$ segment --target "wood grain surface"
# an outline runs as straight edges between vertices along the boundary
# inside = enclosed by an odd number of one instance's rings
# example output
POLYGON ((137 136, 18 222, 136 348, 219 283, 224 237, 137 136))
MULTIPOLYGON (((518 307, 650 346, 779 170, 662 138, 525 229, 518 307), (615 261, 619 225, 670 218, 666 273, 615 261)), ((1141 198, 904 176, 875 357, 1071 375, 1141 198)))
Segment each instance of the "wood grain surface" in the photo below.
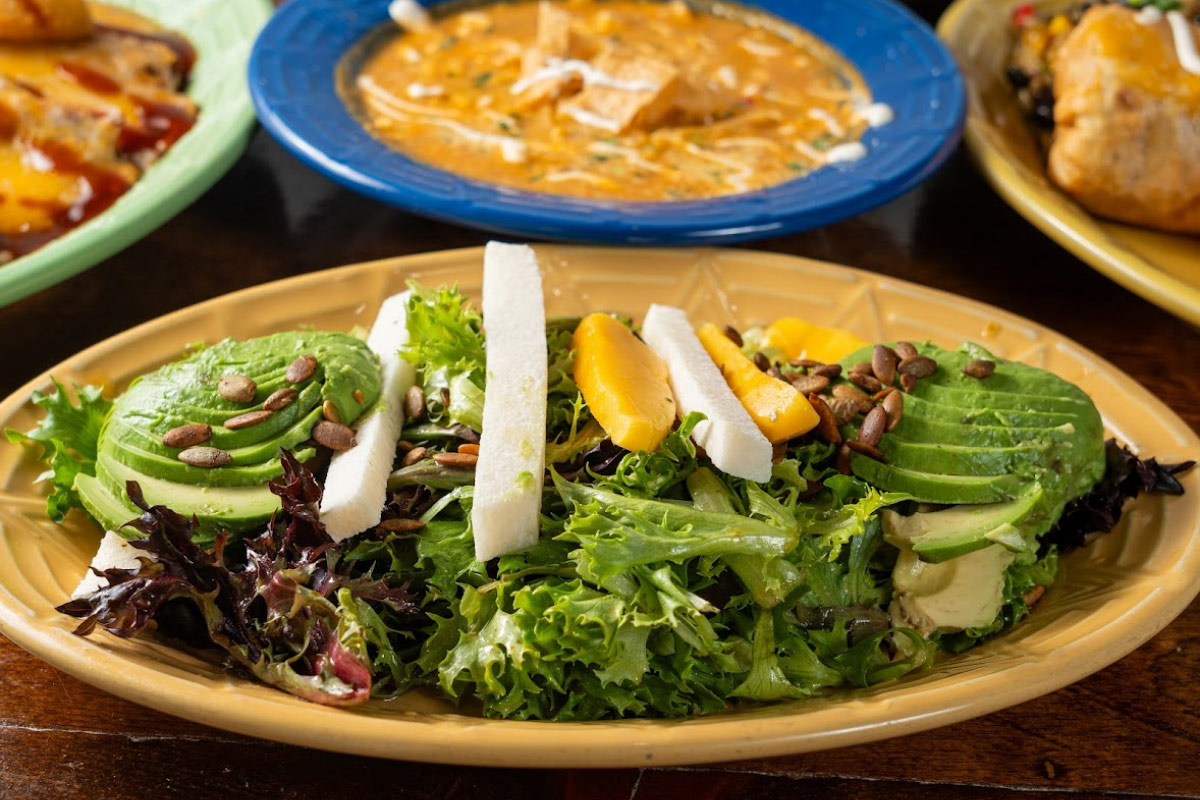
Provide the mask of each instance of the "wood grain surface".
MULTIPOLYGON (((100 692, 51 668, 0 637, 0 800, 140 798, 573 798, 579 800, 771 798, 1016 798, 1035 794, 1070 797, 1200 797, 1200 603, 1195 603, 1171 626, 1124 660, 1062 691, 983 718, 910 737, 823 753, 712 766, 599 772, 477 769, 379 761, 311 751, 232 735, 156 713, 100 692)), ((168 311, 257 283, 352 262, 485 242, 485 234, 416 218, 351 194, 305 169, 259 131, 244 159, 198 203, 153 235, 89 272, 0 311, 0 396, 87 345, 168 311)), ((821 230, 757 243, 755 247, 854 265, 976 298, 1029 317, 1082 342, 1142 382, 1196 428, 1200 419, 1200 337, 1195 330, 1105 279, 1049 241, 999 200, 960 153, 925 186, 874 212, 821 230)))

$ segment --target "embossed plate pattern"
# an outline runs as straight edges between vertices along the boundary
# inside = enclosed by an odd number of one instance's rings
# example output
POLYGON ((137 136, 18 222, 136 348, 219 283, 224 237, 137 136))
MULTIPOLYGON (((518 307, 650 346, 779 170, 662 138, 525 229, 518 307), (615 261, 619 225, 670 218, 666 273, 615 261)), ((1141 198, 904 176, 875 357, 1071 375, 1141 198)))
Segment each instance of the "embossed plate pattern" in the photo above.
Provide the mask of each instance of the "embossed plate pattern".
MULTIPOLYGON (((97 545, 100 533, 78 516, 61 528, 44 518, 42 495, 30 484, 40 470, 18 446, 0 447, 0 631, 21 646, 77 677, 127 699, 207 724, 280 741, 365 755, 466 764, 518 766, 633 766, 725 760, 822 749, 906 734, 984 714, 1053 691, 1115 661, 1151 637, 1180 612, 1200 589, 1200 472, 1186 475, 1187 496, 1143 498, 1131 507, 1119 529, 1064 559, 1062 576, 1025 625, 963 656, 942 658, 933 671, 872 689, 682 721, 547 723, 486 720, 459 713, 432 694, 416 693, 349 712, 320 707, 224 673, 203 660, 148 639, 125 641, 101 633, 83 639, 70 634, 74 621, 53 611, 77 582, 97 545)), ((609 309, 640 316, 651 301, 680 304, 698 321, 749 325, 788 313, 853 330, 865 338, 931 339, 949 347, 971 338, 1003 356, 1045 367, 1081 385, 1096 399, 1110 431, 1139 450, 1168 462, 1197 457, 1200 440, 1179 418, 1131 379, 1080 346, 1036 324, 986 305, 866 272, 791 257, 740 250, 635 250, 542 246, 550 315, 609 309)), ((0 403, 0 427, 29 428, 37 418, 28 394, 49 385, 49 375, 73 382, 105 382, 118 390, 139 374, 176 357, 188 342, 246 337, 309 325, 328 330, 370 324, 381 300, 414 278, 428 284, 455 282, 476 297, 480 287, 482 250, 470 248, 370 263, 275 282, 193 306, 113 337, 67 360, 0 403)))

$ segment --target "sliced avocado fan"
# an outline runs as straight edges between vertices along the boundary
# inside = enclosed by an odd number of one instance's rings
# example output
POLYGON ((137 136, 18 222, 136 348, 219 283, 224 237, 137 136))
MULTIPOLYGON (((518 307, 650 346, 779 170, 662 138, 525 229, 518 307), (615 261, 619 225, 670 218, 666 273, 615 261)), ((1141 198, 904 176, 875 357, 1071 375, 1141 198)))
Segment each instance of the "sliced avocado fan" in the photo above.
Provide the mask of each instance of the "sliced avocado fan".
MULTIPOLYGON (((937 563, 997 544, 1015 552, 1033 551, 1037 537, 1054 525, 1067 502, 1089 490, 1102 476, 1105 468, 1103 423, 1091 399, 1078 387, 1046 371, 1019 363, 997 359, 980 346, 967 343, 958 351, 947 351, 927 343, 916 346, 920 353, 937 361, 937 371, 917 382, 911 393, 905 394, 901 422, 879 442, 886 464, 856 453, 850 462, 854 474, 882 490, 907 493, 917 501, 956 506, 948 510, 918 513, 907 519, 891 512, 888 528, 923 560, 937 563), (967 376, 962 367, 976 358, 995 362, 995 371, 985 379, 967 376)), ((871 349, 861 350, 842 360, 844 368, 871 359, 871 349)), ((858 435, 854 424, 844 427, 846 436, 858 435)))
POLYGON ((115 530, 141 513, 126 497, 126 482, 138 482, 148 503, 167 505, 180 514, 197 516, 201 537, 209 538, 222 529, 237 533, 265 523, 280 504, 267 485, 283 473, 279 451, 289 449, 303 463, 317 453, 309 443, 313 428, 328 412, 350 425, 379 398, 380 384, 378 360, 362 340, 347 334, 303 331, 283 333, 244 341, 225 340, 139 378, 114 403, 100 433, 95 476, 79 475, 75 485, 85 509, 106 529, 115 530), (202 446, 217 448, 229 454, 229 465, 206 469, 179 461, 180 449, 162 443, 165 433, 192 422, 211 425, 212 435, 202 446), (292 402, 256 424, 230 430, 223 423, 248 412, 260 410, 270 394, 287 387, 297 391, 292 402), (245 404, 225 399, 217 390, 221 377, 232 375, 246 376, 257 384, 254 398, 245 404), (312 376, 292 384, 286 370, 297 358, 309 355, 317 360, 312 376))

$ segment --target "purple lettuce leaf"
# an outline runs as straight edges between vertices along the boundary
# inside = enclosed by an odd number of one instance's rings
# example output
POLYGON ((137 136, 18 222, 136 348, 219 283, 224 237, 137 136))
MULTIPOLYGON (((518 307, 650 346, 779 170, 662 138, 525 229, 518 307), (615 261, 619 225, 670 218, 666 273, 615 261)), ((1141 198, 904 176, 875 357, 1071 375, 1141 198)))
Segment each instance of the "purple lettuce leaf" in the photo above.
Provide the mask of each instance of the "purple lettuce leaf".
POLYGON ((313 702, 338 706, 359 704, 371 697, 372 667, 364 632, 338 599, 384 606, 401 615, 417 615, 420 609, 407 587, 340 569, 336 545, 320 522, 317 510, 322 490, 312 473, 283 450, 284 476, 270 486, 283 505, 260 535, 244 540, 245 560, 241 563, 226 556, 227 536, 218 536, 211 553, 192 542, 197 523, 162 506, 149 506, 135 481, 126 485, 131 501, 145 512, 129 525, 143 535, 130 544, 146 553, 137 569, 105 569, 108 586, 84 598, 74 599, 58 607, 60 612, 82 619, 75 632, 86 636, 98 626, 125 639, 151 628, 156 613, 172 600, 189 599, 199 610, 209 639, 228 653, 234 663, 265 682, 313 702))

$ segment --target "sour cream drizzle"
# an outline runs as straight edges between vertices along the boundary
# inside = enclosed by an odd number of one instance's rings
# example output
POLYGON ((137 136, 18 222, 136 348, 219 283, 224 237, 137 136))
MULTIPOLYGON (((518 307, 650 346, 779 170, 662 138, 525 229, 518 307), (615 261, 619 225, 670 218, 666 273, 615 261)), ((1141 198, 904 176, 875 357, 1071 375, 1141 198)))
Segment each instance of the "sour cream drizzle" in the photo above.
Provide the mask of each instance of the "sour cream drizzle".
MULTIPOLYGON (((1173 10, 1164 14, 1172 31, 1174 44, 1180 63, 1184 70, 1193 74, 1200 75, 1200 56, 1191 24, 1182 11, 1173 10)), ((1158 24, 1164 17, 1160 8, 1154 5, 1146 5, 1135 16, 1135 20, 1140 24, 1148 26, 1158 24)))
POLYGON ((1193 74, 1200 75, 1200 54, 1197 50, 1196 40, 1191 24, 1185 15, 1180 10, 1173 10, 1166 13, 1167 20, 1171 27, 1173 34, 1175 47, 1182 67, 1187 71, 1193 74))
POLYGON ((521 94, 535 84, 545 80, 565 78, 575 74, 581 76, 585 84, 605 87, 629 92, 656 91, 660 88, 658 83, 645 80, 629 80, 618 78, 595 68, 589 63, 583 60, 550 58, 544 67, 514 83, 510 90, 512 94, 521 94))

